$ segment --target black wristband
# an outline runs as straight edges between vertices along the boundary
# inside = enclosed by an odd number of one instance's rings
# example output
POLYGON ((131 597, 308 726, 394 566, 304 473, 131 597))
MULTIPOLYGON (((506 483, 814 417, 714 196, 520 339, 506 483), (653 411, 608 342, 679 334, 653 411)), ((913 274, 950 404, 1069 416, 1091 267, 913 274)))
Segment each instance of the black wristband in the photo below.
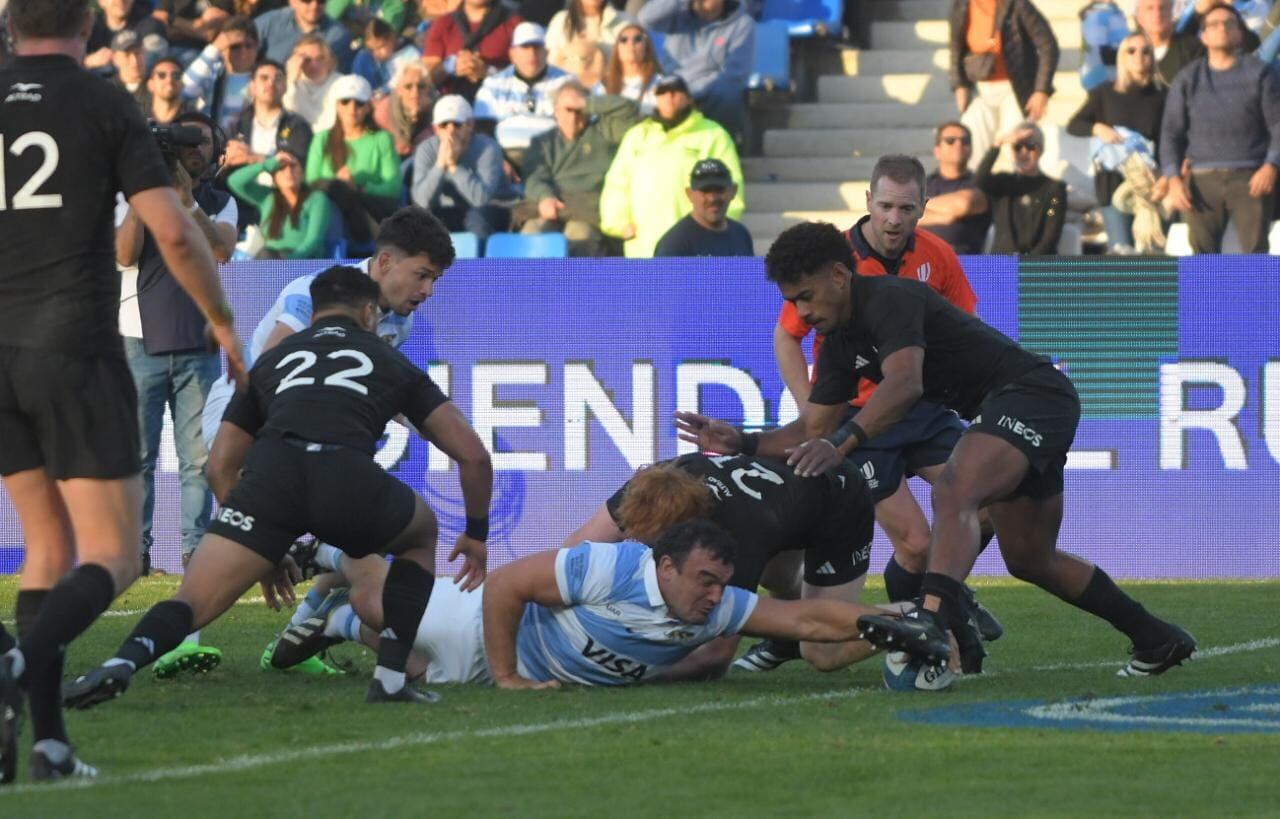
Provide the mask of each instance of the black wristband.
POLYGON ((850 420, 840 427, 836 432, 825 439, 838 449, 844 443, 851 437, 855 439, 858 446, 864 445, 869 439, 868 435, 862 427, 854 420, 850 420))
POLYGON ((746 456, 754 456, 758 450, 760 439, 760 434, 756 433, 740 432, 741 439, 739 453, 746 456))
POLYGON ((856 421, 851 419, 845 425, 852 437, 856 439, 858 447, 866 444, 869 438, 866 432, 856 421))
POLYGON ((466 525, 464 533, 469 538, 480 541, 486 541, 489 533, 489 521, 487 517, 483 518, 475 518, 468 516, 466 519, 466 525))

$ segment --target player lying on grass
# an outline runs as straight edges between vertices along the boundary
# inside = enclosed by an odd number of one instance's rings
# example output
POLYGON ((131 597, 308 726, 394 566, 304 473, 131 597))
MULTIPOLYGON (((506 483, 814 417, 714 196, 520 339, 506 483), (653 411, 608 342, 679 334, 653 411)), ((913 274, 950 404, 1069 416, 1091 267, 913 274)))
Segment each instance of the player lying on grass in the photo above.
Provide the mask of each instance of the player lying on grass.
MULTIPOLYGON (((564 683, 619 685, 663 679, 700 646, 722 636, 745 634, 840 645, 852 655, 865 656, 875 650, 860 640, 858 620, 865 615, 885 613, 883 609, 829 598, 781 602, 729 584, 737 560, 735 540, 722 526, 704 519, 676 524, 657 537, 652 547, 635 541, 612 543, 584 542, 572 548, 549 550, 520 559, 492 573, 478 590, 438 584, 418 629, 414 649, 427 658, 426 681, 436 683, 491 682, 502 688, 552 688, 564 683)), ((349 605, 336 605, 316 629, 310 621, 295 646, 299 660, 335 641, 360 639, 376 647, 377 632, 363 625, 349 605)))
MULTIPOLYGON (((233 397, 211 455, 210 480, 223 506, 194 555, 175 598, 152 607, 112 659, 65 687, 66 704, 84 709, 123 693, 134 673, 177 645, 183 636, 217 618, 255 582, 267 577, 291 599, 293 590, 279 568, 295 538, 308 531, 356 556, 393 554, 380 590, 360 614, 385 633, 368 696, 369 701, 428 699, 405 685, 405 664, 433 588, 437 525, 434 513, 414 491, 380 468, 372 456, 387 421, 398 414, 417 421, 418 430, 458 463, 467 517, 485 526, 493 481, 489 455, 464 417, 422 370, 376 336, 378 284, 356 268, 336 266, 319 275, 310 287, 316 312, 310 329, 291 336, 259 359, 250 373, 250 389, 233 397)), ((484 580, 486 559, 485 532, 473 532, 470 522, 450 558, 466 556, 464 570, 455 581, 470 589, 484 580)))
MULTIPOLYGON (((737 555, 729 585, 754 591, 778 558, 803 557, 804 572, 800 598, 859 602, 869 564, 874 518, 873 500, 862 475, 851 462, 826 475, 803 479, 782 461, 765 458, 692 454, 642 468, 585 523, 565 541, 566 547, 586 541, 617 542, 625 538, 651 544, 669 526, 691 519, 709 519, 726 528, 734 538, 737 555)), ((722 637, 705 644, 667 673, 673 679, 722 677, 735 656, 740 636, 722 637)), ((843 668, 870 655, 868 643, 798 643, 770 641, 775 645, 786 643, 816 669, 826 671, 843 668)), ((770 581, 786 587, 792 578, 781 577, 770 581)), ((778 587, 765 583, 772 593, 778 587)))

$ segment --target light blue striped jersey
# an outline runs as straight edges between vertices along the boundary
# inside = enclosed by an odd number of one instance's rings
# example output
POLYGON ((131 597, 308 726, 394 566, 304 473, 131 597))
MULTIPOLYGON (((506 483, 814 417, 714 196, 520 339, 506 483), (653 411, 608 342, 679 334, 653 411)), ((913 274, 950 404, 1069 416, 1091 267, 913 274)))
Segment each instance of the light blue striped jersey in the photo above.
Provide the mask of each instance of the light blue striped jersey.
MULTIPOLYGON (((256 327, 251 338, 248 363, 251 367, 261 353, 277 322, 284 324, 297 332, 310 326, 313 310, 310 288, 311 283, 321 270, 316 273, 299 277, 288 284, 280 293, 266 314, 256 327)), ((376 332, 379 337, 398 349, 408 338, 413 326, 413 316, 401 316, 393 312, 379 310, 379 321, 376 332)), ((373 258, 368 258, 355 266, 367 275, 373 258)))
POLYGON ((720 602, 702 625, 694 625, 675 619, 661 596, 652 550, 639 542, 625 541, 618 543, 586 542, 556 554, 556 578, 565 607, 526 606, 516 641, 519 674, 533 680, 556 680, 593 685, 625 685, 654 677, 715 637, 736 634, 753 612, 758 599, 755 593, 727 585, 720 602))

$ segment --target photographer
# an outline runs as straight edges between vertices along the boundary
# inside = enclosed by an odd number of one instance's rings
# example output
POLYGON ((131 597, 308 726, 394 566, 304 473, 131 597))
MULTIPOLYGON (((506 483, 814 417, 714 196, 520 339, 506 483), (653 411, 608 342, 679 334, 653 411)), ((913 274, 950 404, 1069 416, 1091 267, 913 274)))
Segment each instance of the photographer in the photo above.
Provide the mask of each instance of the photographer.
MULTIPOLYGON (((121 316, 128 362, 137 389, 144 490, 141 548, 144 572, 150 568, 151 520, 154 507, 154 474, 165 407, 170 407, 181 478, 181 532, 185 561, 207 527, 212 499, 203 473, 208 454, 200 433, 200 418, 209 388, 220 373, 219 356, 210 352, 205 337, 205 321, 198 308, 179 286, 161 257, 155 239, 144 229, 136 211, 127 209, 118 227, 116 241, 117 263, 124 267, 138 265, 136 323, 129 321, 127 310, 134 305, 126 301, 121 316)), ((190 112, 179 115, 169 126, 152 126, 173 174, 173 185, 219 263, 229 259, 237 237, 235 199, 211 185, 224 142, 221 133, 205 114, 190 112)))

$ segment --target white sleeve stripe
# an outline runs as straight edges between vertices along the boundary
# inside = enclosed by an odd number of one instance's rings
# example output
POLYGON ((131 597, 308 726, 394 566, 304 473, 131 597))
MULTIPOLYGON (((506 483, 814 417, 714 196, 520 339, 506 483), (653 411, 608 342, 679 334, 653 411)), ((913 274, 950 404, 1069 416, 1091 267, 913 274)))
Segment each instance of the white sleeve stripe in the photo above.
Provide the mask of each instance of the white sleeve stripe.
POLYGON ((306 328, 307 324, 299 320, 296 316, 283 311, 276 317, 276 321, 289 327, 296 332, 300 332, 306 328))
POLYGON ((560 549, 556 555, 555 566, 556 581, 562 600, 566 606, 571 605, 571 601, 567 575, 566 574, 566 565, 570 549, 560 549))

